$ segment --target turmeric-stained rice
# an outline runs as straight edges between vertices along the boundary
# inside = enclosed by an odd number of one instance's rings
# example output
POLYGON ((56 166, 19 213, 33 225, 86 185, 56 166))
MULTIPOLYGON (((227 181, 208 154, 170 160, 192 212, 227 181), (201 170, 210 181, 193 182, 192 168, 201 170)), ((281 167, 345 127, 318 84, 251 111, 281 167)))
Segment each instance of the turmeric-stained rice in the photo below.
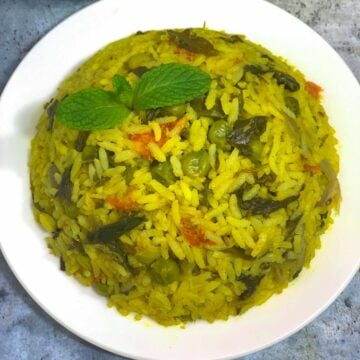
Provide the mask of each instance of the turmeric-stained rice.
POLYGON ((331 224, 333 211, 338 209, 340 198, 339 185, 336 178, 339 166, 334 131, 320 102, 320 86, 310 93, 308 83, 303 74, 266 49, 249 41, 243 36, 203 29, 140 32, 110 44, 93 56, 60 85, 58 92, 41 117, 31 146, 30 174, 36 220, 50 233, 46 240, 50 251, 60 258, 61 268, 87 286, 91 286, 123 314, 135 313, 147 316, 164 325, 180 324, 201 319, 211 322, 241 313, 280 292, 309 264, 320 244, 320 237, 331 224), (85 88, 96 87, 111 91, 113 75, 123 75, 132 86, 149 70, 165 63, 176 63, 193 65, 208 73, 212 79, 209 91, 204 95, 182 104, 155 109, 133 111, 125 121, 112 129, 85 132, 68 129, 55 119, 49 109, 66 96, 85 88))

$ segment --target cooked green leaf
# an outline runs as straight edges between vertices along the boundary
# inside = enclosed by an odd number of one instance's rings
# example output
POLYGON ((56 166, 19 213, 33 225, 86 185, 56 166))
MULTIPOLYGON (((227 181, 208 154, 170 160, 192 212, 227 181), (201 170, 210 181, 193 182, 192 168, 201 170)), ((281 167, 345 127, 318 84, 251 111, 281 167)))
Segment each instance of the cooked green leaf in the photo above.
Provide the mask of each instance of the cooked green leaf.
POLYGON ((273 183, 276 179, 276 174, 271 171, 270 172, 269 174, 264 174, 260 177, 256 177, 256 182, 261 185, 266 185, 270 183, 273 183))
POLYGON ((59 261, 60 270, 62 271, 66 271, 66 265, 63 257, 61 255, 59 261))
POLYGON ((288 219, 286 223, 286 231, 287 229, 286 235, 286 239, 290 239, 293 235, 298 225, 299 224, 302 217, 302 214, 301 214, 296 217, 292 219, 288 219))
POLYGON ((50 104, 48 104, 47 111, 48 119, 48 123, 47 130, 52 130, 54 122, 54 117, 56 109, 58 105, 58 101, 56 98, 55 100, 51 100, 50 104))
POLYGON ((238 43, 243 43, 245 38, 244 36, 240 35, 232 35, 228 36, 224 36, 220 37, 223 41, 233 44, 238 43))
POLYGON ((277 82, 278 85, 284 85, 284 88, 289 91, 292 92, 298 91, 300 89, 300 85, 296 80, 295 78, 288 74, 280 71, 274 71, 273 73, 273 77, 277 82))
POLYGON ((115 240, 120 236, 133 229, 139 225, 144 221, 144 217, 138 216, 128 215, 123 217, 115 223, 109 224, 99 228, 90 234, 89 233, 88 239, 90 243, 109 243, 115 240))
POLYGON ((244 201, 242 198, 242 192, 237 194, 238 204, 241 209, 248 211, 252 215, 267 215, 279 209, 284 208, 292 202, 298 199, 298 196, 292 196, 280 201, 269 199, 265 199, 257 196, 249 200, 244 201))
POLYGON ((207 56, 213 56, 219 53, 214 47, 211 42, 206 39, 191 32, 191 29, 186 29, 182 31, 177 31, 169 30, 168 32, 170 40, 175 43, 179 47, 185 49, 191 52, 196 53, 203 54, 207 56))
POLYGON ((166 186, 169 186, 174 183, 177 179, 173 172, 172 167, 169 161, 166 161, 162 163, 161 162, 157 163, 150 169, 152 177, 161 183, 166 186))
POLYGON ((287 96, 284 98, 285 104, 285 105, 297 118, 300 113, 300 107, 299 103, 297 99, 291 96, 287 96))
POLYGON ((239 120, 235 122, 233 130, 227 135, 227 139, 228 143, 232 146, 237 147, 244 156, 251 156, 253 152, 251 146, 251 142, 259 138, 261 134, 265 131, 266 127, 266 116, 256 116, 252 118, 247 120, 239 120))
POLYGON ((137 67, 131 70, 134 74, 136 74, 139 78, 145 73, 150 69, 145 66, 140 66, 138 67, 137 67))
POLYGON ((251 73, 254 75, 261 75, 267 73, 269 69, 261 65, 257 64, 246 64, 244 67, 244 74, 247 72, 251 73))
POLYGON ((84 148, 86 145, 87 140, 90 134, 90 132, 88 131, 80 131, 77 138, 75 142, 75 146, 74 147, 76 151, 81 152, 82 152, 84 148))
POLYGON ((251 296, 255 291, 257 287, 262 279, 262 276, 254 276, 241 274, 237 279, 237 280, 242 282, 246 285, 246 289, 240 296, 240 300, 244 300, 251 296))
POLYGON ((72 201, 71 200, 72 190, 71 176, 71 172, 72 166, 70 166, 65 169, 60 182, 58 190, 56 194, 56 198, 57 197, 68 202, 72 201))

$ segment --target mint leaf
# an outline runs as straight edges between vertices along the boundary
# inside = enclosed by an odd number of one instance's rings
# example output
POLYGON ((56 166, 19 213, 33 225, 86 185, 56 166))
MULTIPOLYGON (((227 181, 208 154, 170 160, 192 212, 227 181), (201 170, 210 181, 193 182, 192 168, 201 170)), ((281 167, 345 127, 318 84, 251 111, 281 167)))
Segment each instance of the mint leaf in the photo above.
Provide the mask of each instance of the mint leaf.
POLYGON ((210 76, 205 72, 196 67, 190 65, 170 63, 152 69, 145 73, 136 84, 134 89, 132 105, 134 109, 154 109, 160 107, 176 105, 189 101, 209 91, 211 80, 210 76))
POLYGON ((114 94, 98 88, 88 88, 70 95, 60 102, 56 110, 56 119, 65 126, 72 129, 85 131, 98 130, 113 128, 126 118, 130 112, 126 106, 116 101, 114 94))
POLYGON ((131 86, 125 77, 120 75, 114 75, 112 82, 114 90, 117 95, 125 91, 130 91, 132 90, 131 86))
POLYGON ((113 87, 116 94, 121 102, 128 106, 132 105, 131 104, 133 93, 131 86, 125 77, 120 75, 115 75, 112 80, 113 87))

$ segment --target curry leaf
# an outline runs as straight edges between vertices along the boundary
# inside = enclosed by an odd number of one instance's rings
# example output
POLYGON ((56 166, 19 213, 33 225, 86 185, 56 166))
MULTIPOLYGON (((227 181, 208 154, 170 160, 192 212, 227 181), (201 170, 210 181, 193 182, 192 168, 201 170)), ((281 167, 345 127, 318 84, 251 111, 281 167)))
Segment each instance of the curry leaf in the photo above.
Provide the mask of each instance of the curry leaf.
POLYGON ((152 109, 162 107, 175 105, 187 102, 207 92, 210 87, 211 79, 209 75, 198 68, 184 64, 168 63, 152 69, 145 73, 139 80, 135 86, 134 90, 133 105, 134 109, 152 109))

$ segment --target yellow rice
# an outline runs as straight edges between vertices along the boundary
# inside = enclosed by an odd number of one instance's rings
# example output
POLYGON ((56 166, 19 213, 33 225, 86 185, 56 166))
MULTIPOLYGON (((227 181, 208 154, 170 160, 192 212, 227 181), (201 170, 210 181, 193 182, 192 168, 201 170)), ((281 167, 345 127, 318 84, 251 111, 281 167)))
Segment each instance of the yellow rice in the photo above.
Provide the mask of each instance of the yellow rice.
POLYGON ((241 313, 251 307, 262 303, 275 293, 280 293, 304 266, 308 267, 320 243, 320 235, 332 224, 331 212, 338 207, 339 197, 335 195, 323 205, 321 200, 330 180, 319 164, 325 161, 337 173, 339 164, 334 134, 321 103, 306 90, 308 85, 303 74, 264 48, 242 37, 205 29, 193 29, 192 33, 207 39, 218 50, 218 54, 211 56, 185 50, 170 41, 167 30, 138 33, 109 45, 94 55, 60 85, 55 98, 60 101, 64 96, 88 87, 99 87, 110 91, 112 77, 116 74, 125 76, 132 85, 139 77, 128 68, 131 62, 143 60, 138 66, 152 67, 171 62, 189 64, 200 67, 212 77, 211 89, 204 99, 204 110, 201 114, 192 102, 187 104, 185 113, 180 117, 164 114, 142 124, 143 114, 134 111, 127 120, 113 129, 91 132, 86 140, 87 150, 95 150, 89 159, 74 149, 79 133, 64 127, 56 120, 49 130, 47 111, 41 116, 32 145, 29 165, 35 218, 49 234, 47 241, 50 251, 61 259, 61 268, 85 285, 93 287, 124 315, 131 313, 148 316, 165 326, 203 319, 211 322, 241 313), (232 128, 239 118, 266 116, 266 129, 259 138, 260 150, 256 161, 243 154, 235 147, 221 148, 209 141, 209 130, 216 120, 210 113, 216 108, 232 128), (130 210, 115 208, 109 200, 113 198, 123 201, 130 195, 136 206, 135 212, 145 217, 144 223, 117 239, 126 256, 126 263, 105 245, 93 244, 88 241, 88 235, 102 226, 116 222, 130 210), (242 202, 261 197, 280 201, 292 196, 299 196, 295 201, 269 214, 250 214, 239 207, 238 192, 243 188, 242 202), (204 151, 209 155, 210 169, 206 177, 191 178, 185 174, 182 158, 191 151, 204 151), (258 75, 246 70, 245 65, 266 66, 291 75, 301 86, 297 92, 289 92, 284 85, 278 84, 270 72, 258 75), (151 266, 160 260, 176 262, 179 274, 168 284, 158 283, 153 275, 151 266), (169 162, 177 181, 167 186, 158 181, 151 172, 152 161, 162 163, 169 162), (72 191, 70 204, 65 204, 56 195, 64 173, 69 166, 72 191), (152 160, 145 159, 135 148, 132 136, 153 133, 153 141, 147 144, 152 160), (180 134, 173 129, 165 143, 160 143, 162 126, 181 119, 186 126, 180 134), (297 117, 284 101, 287 96, 294 97, 301 112, 297 117), (186 227, 207 240, 197 245, 190 240, 186 227), (298 223, 289 237, 289 223, 297 219, 298 223), (270 175, 274 178, 264 183, 259 180, 270 175), (129 181, 126 177, 129 169, 134 171, 129 181))

